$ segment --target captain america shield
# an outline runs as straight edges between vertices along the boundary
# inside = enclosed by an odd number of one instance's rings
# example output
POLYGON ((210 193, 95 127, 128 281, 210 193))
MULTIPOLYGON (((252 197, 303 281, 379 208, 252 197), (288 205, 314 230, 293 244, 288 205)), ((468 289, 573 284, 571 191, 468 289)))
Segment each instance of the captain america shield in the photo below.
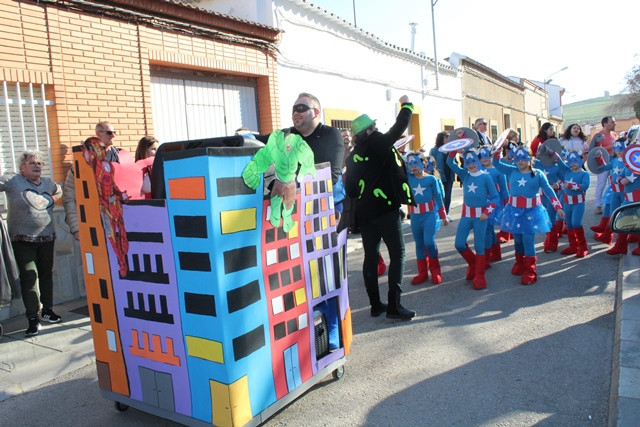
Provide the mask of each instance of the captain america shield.
POLYGON ((466 148, 470 146, 474 143, 473 139, 469 138, 461 138, 447 143, 443 145, 438 149, 440 152, 447 153, 454 151, 458 151, 458 150, 466 148))
POLYGON ((626 167, 633 173, 640 176, 640 145, 634 144, 626 148, 623 154, 623 162, 626 167))

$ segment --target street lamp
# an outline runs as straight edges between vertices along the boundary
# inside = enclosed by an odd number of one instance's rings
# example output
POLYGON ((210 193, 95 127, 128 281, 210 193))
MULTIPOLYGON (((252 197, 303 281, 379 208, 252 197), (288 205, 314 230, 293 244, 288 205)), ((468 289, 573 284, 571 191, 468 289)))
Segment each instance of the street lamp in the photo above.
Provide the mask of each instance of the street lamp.
POLYGON ((436 32, 435 28, 434 7, 438 0, 430 0, 432 16, 432 26, 433 36, 434 52, 435 70, 436 90, 439 90, 439 76, 438 63, 436 45, 436 32))
MULTIPOLYGON (((568 69, 570 67, 566 66, 552 73, 546 77, 543 81, 544 88, 545 94, 547 91, 547 84, 548 84, 552 81, 551 77, 559 73, 568 69)), ((550 115, 549 106, 549 96, 547 92, 546 96, 547 104, 547 114, 550 115)))

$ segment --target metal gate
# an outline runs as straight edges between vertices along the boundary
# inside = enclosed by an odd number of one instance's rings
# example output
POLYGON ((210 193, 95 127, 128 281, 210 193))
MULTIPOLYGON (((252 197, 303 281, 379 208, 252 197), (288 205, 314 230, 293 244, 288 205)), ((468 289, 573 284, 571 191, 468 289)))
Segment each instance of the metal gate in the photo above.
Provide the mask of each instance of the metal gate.
POLYGON ((151 75, 152 106, 154 126, 154 136, 161 142, 167 142, 233 135, 237 129, 242 127, 259 132, 258 128, 255 85, 248 84, 244 85, 218 80, 199 80, 151 75))

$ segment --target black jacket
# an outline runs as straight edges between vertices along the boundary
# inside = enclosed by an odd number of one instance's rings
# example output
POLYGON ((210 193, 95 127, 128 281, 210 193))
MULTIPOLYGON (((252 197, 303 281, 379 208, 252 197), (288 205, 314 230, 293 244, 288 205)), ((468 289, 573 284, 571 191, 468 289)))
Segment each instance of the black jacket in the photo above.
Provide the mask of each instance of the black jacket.
POLYGON ((354 149, 347 159, 346 164, 347 169, 345 186, 347 195, 357 199, 357 216, 358 224, 363 225, 395 209, 399 208, 401 204, 414 204, 407 180, 407 174, 405 164, 400 154, 393 146, 407 128, 412 114, 413 105, 407 102, 402 107, 397 117, 396 122, 386 134, 376 131, 367 136, 359 134, 356 139, 354 149))

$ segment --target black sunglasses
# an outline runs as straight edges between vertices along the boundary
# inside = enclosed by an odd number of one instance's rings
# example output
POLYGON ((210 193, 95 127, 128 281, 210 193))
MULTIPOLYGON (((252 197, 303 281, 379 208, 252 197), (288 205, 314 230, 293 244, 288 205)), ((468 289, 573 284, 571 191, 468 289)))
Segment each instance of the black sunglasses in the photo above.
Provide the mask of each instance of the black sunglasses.
POLYGON ((297 104, 293 106, 292 111, 294 112, 303 113, 311 109, 312 108, 305 104, 297 104))
POLYGON ((108 131, 100 131, 105 133, 109 136, 115 135, 116 133, 116 131, 106 130, 108 131))

